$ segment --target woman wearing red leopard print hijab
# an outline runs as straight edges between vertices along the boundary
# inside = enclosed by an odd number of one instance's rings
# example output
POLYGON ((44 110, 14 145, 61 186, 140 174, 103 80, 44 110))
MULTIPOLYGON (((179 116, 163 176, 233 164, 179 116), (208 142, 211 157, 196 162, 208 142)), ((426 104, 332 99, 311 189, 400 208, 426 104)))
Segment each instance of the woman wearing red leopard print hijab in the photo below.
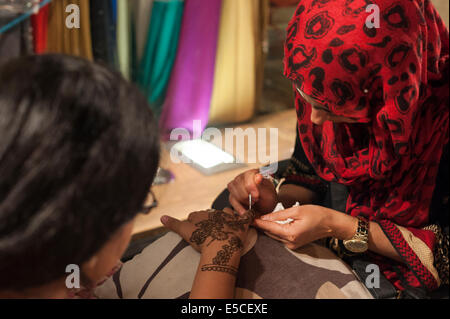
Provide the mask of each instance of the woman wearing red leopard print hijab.
MULTIPOLYGON (((298 123, 298 136, 307 164, 298 167, 310 165, 316 176, 305 170, 290 179, 312 191, 323 181, 336 183, 347 186, 349 193, 344 215, 313 204, 268 215, 254 222, 269 235, 282 241, 290 248, 295 248, 317 239, 332 235, 342 240, 351 238, 355 233, 358 216, 369 220, 369 251, 366 255, 379 265, 385 276, 400 290, 410 287, 434 290, 443 282, 448 282, 448 255, 446 270, 438 271, 436 266, 437 228, 430 227, 430 210, 440 161, 449 138, 448 31, 430 2, 422 0, 403 1, 335 0, 301 0, 288 28, 285 49, 285 75, 294 82, 298 123), (372 27, 371 13, 379 11, 379 27, 372 27), (273 220, 293 218, 291 225, 276 225, 273 220), (376 11, 365 11, 374 3, 376 11)), ((239 180, 253 180, 255 175, 247 173, 247 177, 240 176, 229 186, 231 203, 246 201, 237 191, 239 180)), ((255 177, 254 189, 247 188, 257 200, 263 184, 255 177)), ((256 205, 264 206, 261 199, 256 205)))
POLYGON ((444 146, 448 141, 449 129, 448 84, 443 86, 444 67, 448 67, 448 33, 429 1, 301 1, 287 31, 285 75, 295 82, 298 89, 297 105, 300 139, 307 157, 320 177, 327 181, 333 181, 350 186, 350 194, 347 204, 347 212, 353 216, 361 215, 378 223, 402 258, 410 267, 410 284, 414 286, 423 285, 431 289, 437 287, 439 280, 433 268, 433 264, 426 261, 409 241, 421 240, 425 247, 433 248, 434 235, 431 231, 420 229, 426 227, 439 163, 444 146), (359 124, 350 124, 328 121, 316 126, 311 120, 311 107, 300 94, 304 93, 333 115, 349 117, 359 124), (368 14, 365 9, 372 2, 380 8, 380 28, 370 28, 365 24, 368 14))

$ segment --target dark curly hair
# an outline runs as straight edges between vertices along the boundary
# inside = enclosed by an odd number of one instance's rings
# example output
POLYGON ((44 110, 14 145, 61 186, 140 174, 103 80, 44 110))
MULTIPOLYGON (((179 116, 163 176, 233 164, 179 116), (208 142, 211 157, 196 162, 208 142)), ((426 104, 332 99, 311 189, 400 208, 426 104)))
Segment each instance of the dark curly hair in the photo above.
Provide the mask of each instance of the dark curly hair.
POLYGON ((145 98, 136 87, 129 83, 119 74, 104 67, 79 58, 53 54, 17 58, 0 67, 0 290, 18 290, 42 285, 64 277, 67 264, 82 264, 95 254, 121 226, 132 219, 140 210, 152 183, 159 163, 159 141, 157 125, 145 98))

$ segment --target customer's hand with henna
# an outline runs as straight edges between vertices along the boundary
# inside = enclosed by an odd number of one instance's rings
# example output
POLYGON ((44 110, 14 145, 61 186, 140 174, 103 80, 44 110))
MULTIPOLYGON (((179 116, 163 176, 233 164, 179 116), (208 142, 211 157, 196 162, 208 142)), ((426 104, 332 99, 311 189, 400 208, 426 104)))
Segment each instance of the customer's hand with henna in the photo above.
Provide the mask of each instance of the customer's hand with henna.
POLYGON ((161 221, 164 225, 184 238, 194 248, 201 253, 200 260, 196 275, 190 295, 190 298, 210 299, 215 298, 224 298, 228 299, 234 297, 234 292, 235 282, 241 256, 243 250, 249 227, 255 217, 253 211, 247 211, 242 215, 235 214, 229 207, 223 210, 209 210, 191 213, 186 221, 180 221, 174 218, 167 216, 162 216, 161 221))

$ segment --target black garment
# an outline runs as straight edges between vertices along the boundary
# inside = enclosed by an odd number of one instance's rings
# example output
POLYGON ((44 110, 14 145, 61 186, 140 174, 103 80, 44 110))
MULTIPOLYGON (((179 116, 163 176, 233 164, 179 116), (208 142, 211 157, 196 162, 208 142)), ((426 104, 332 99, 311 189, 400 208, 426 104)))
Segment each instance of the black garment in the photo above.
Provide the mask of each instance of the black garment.
POLYGON ((285 180, 282 184, 292 184, 301 186, 311 190, 319 195, 320 201, 321 203, 325 198, 329 190, 329 183, 321 179, 317 174, 307 158, 305 154, 299 138, 298 130, 295 131, 297 132, 294 152, 285 171, 279 171, 275 174, 278 179, 284 178, 285 180))
POLYGON ((436 181, 436 186, 434 191, 433 196, 430 213, 430 223, 439 225, 445 230, 448 235, 449 231, 449 214, 450 210, 449 201, 450 194, 449 183, 450 174, 449 173, 450 160, 449 153, 449 145, 447 144, 444 149, 443 155, 442 155, 438 173, 436 181))
POLYGON ((97 0, 93 1, 90 1, 90 13, 91 31, 92 47, 94 60, 102 62, 115 69, 117 69, 118 61, 117 63, 116 40, 116 25, 114 22, 112 5, 110 0, 97 0))

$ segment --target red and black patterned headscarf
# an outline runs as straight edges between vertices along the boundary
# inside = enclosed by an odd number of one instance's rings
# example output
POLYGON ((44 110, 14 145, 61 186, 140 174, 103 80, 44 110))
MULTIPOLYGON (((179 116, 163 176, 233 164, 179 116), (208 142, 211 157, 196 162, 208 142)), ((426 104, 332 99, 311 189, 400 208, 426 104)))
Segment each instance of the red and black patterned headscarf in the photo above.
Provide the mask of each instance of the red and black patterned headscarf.
POLYGON ((442 151, 449 138, 449 121, 448 62, 449 54, 448 31, 430 2, 423 0, 384 1, 354 0, 301 0, 288 29, 285 51, 285 74, 298 88, 337 115, 355 118, 359 123, 353 124, 326 122, 320 126, 313 124, 310 119, 311 108, 296 91, 296 106, 298 118, 299 136, 306 155, 320 177, 349 186, 350 194, 347 204, 347 212, 354 216, 361 215, 378 222, 396 248, 409 266, 414 276, 410 276, 409 283, 414 286, 423 285, 433 290, 439 281, 421 263, 422 257, 416 253, 397 225, 405 227, 432 249, 435 239, 433 233, 420 229, 428 224, 430 206, 442 151), (379 28, 371 27, 365 22, 375 22, 368 17, 375 11, 365 12, 369 4, 376 4, 379 9, 379 28))

